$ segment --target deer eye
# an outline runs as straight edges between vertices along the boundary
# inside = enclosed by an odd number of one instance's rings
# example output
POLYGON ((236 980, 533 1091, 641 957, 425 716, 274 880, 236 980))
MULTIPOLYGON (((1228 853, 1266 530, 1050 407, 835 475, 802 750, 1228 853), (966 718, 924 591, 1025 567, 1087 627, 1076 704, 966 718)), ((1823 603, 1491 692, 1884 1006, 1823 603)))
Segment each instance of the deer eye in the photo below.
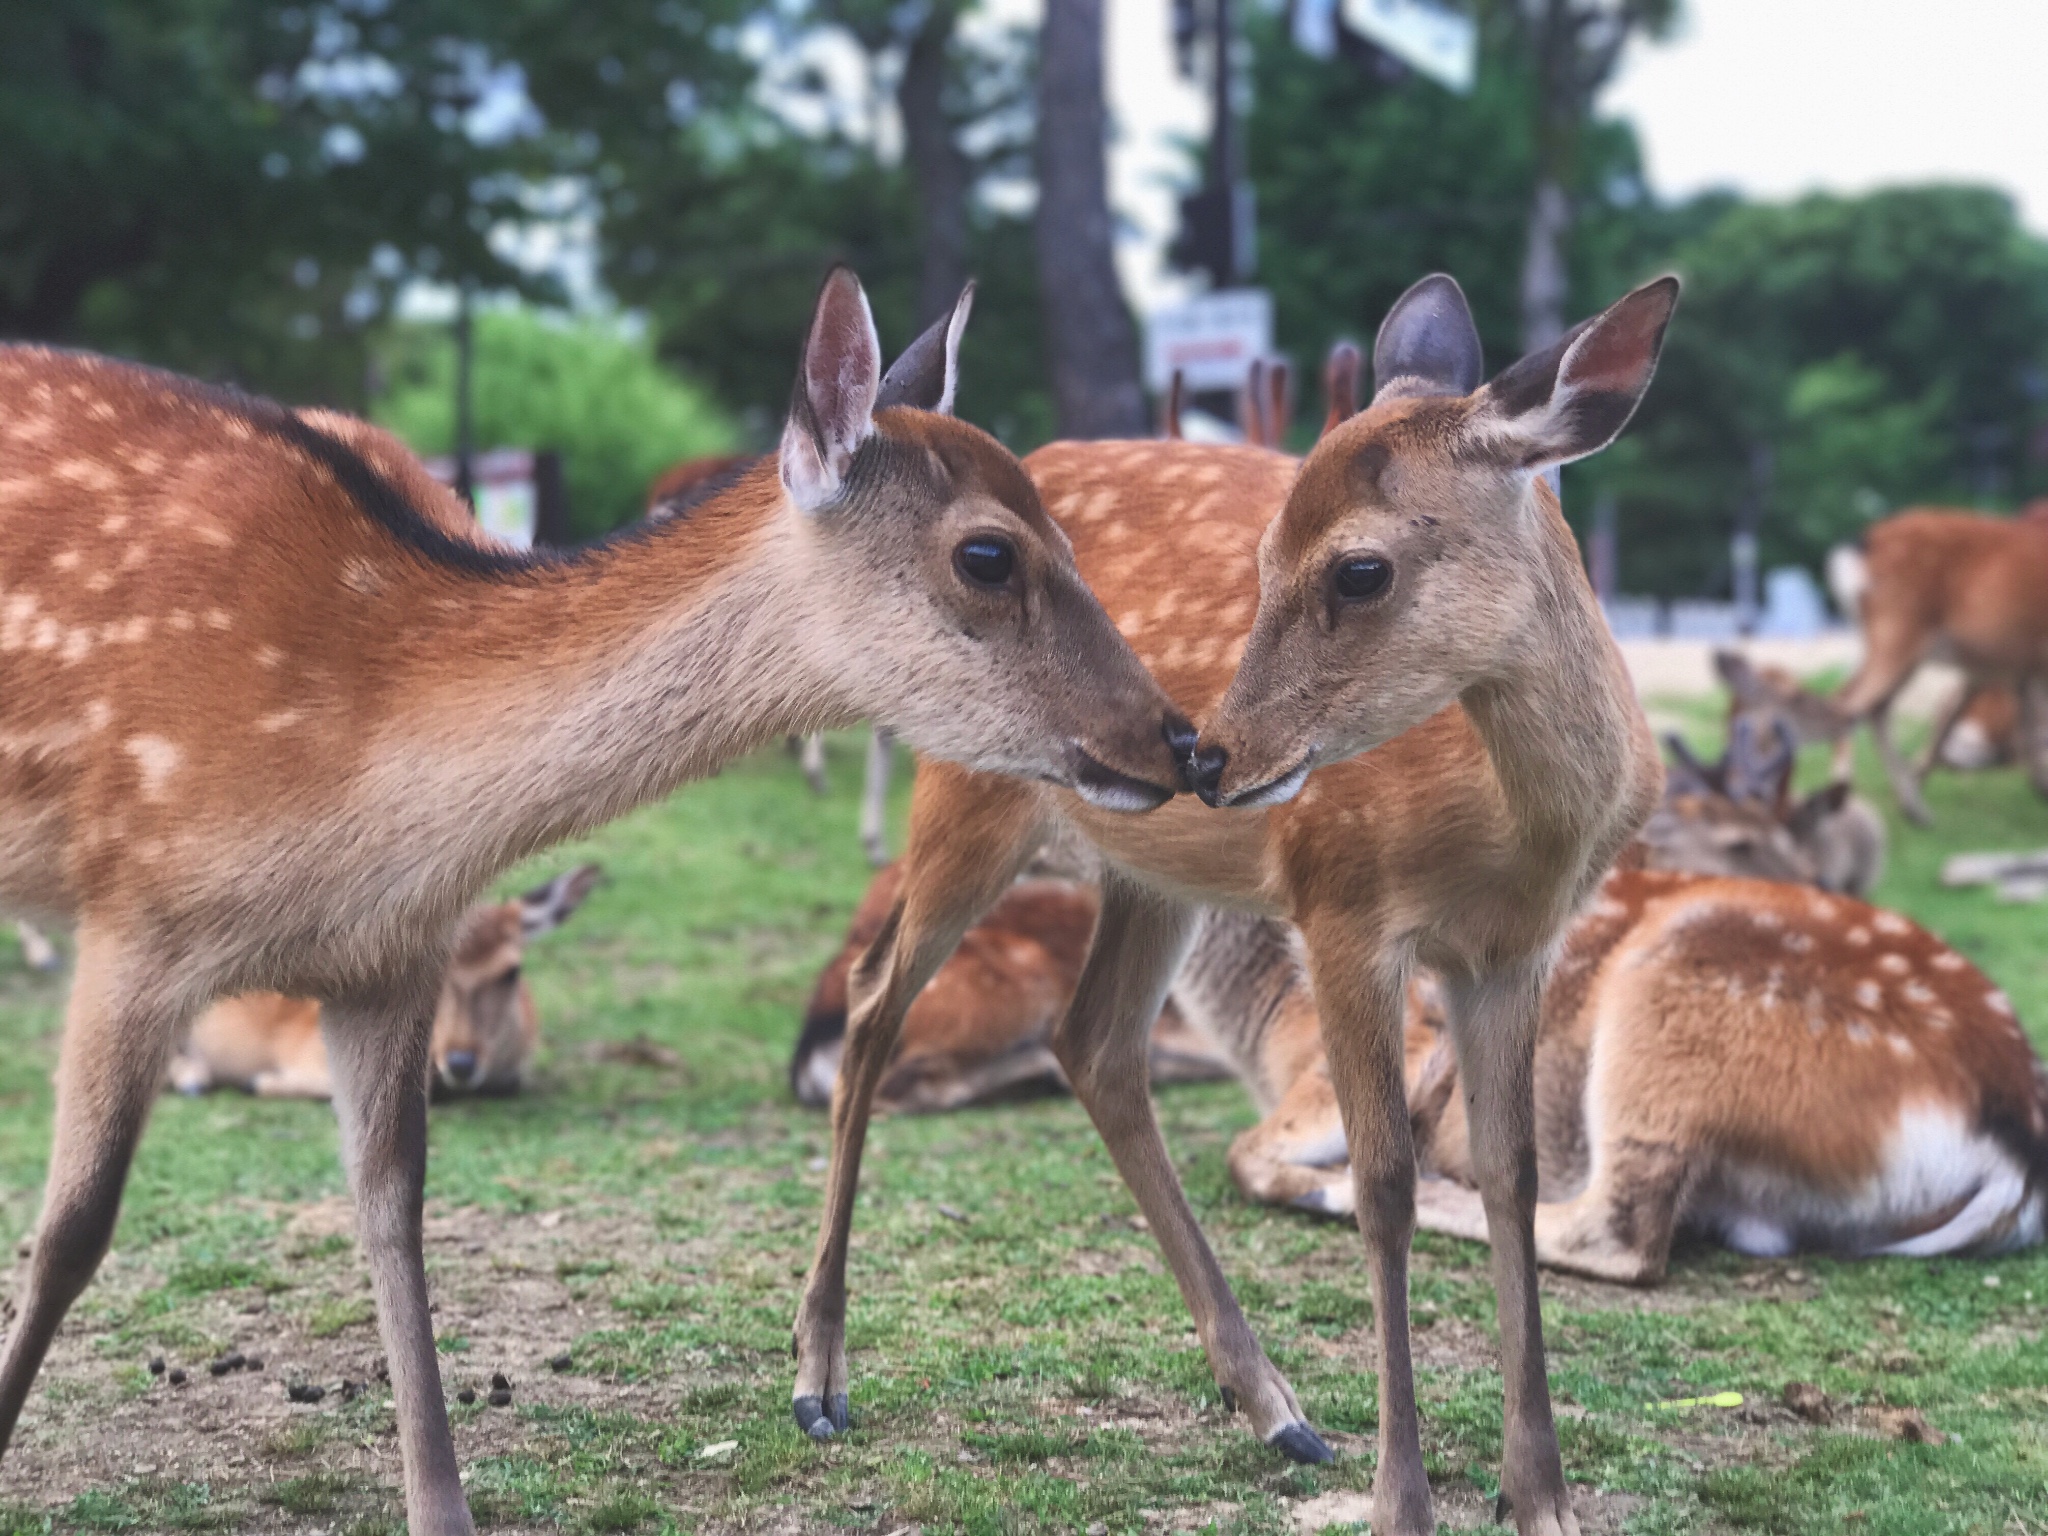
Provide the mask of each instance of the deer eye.
POLYGON ((1387 586, 1392 574, 1390 562, 1375 556, 1347 556, 1338 561, 1332 571, 1331 582, 1336 595, 1345 601, 1359 601, 1375 597, 1387 586))
POLYGON ((498 978, 497 984, 507 988, 517 986, 521 979, 521 969, 520 965, 514 965, 498 978))
POLYGON ((1005 539, 988 535, 977 535, 964 540, 956 549, 954 559, 955 567, 965 579, 976 585, 993 588, 1002 587, 1008 582, 1015 568, 1016 554, 1013 546, 1005 539))

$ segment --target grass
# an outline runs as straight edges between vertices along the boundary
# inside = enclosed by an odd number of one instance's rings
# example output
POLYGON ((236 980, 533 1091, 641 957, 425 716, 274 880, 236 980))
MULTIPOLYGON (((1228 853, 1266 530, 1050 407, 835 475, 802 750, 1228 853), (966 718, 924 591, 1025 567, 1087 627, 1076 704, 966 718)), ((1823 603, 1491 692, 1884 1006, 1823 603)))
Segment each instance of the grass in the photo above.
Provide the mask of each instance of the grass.
MULTIPOLYGON (((1352 1229, 1248 1206, 1229 1188, 1223 1153, 1253 1111, 1227 1084, 1169 1093, 1161 1111, 1189 1193, 1256 1327, 1342 1455, 1329 1469, 1283 1465, 1224 1414, 1176 1290, 1085 1117, 1060 1099, 876 1126, 852 1262, 854 1433, 818 1449, 788 1422, 788 1336, 822 1188, 823 1119, 792 1107, 781 1079, 801 1004, 865 883, 853 826, 857 741, 834 741, 835 795, 815 802, 781 753, 762 754, 506 881, 599 858, 611 881, 526 963, 548 1030, 538 1085, 522 1099, 436 1107, 429 1192, 438 1331, 451 1390, 505 1368, 518 1390, 513 1408, 454 1410, 473 1505, 486 1529, 556 1531, 1142 1531, 1287 1532, 1303 1499, 1369 1486, 1376 1415, 1367 1289, 1352 1229), (644 1035, 676 1051, 680 1066, 653 1069, 606 1060, 595 1043, 644 1035)), ((1592 1526, 1638 1532, 2025 1533, 2048 1526, 2048 1375, 2039 1334, 2048 1260, 1753 1263, 1700 1249, 1654 1294, 1547 1278, 1546 1315, 1567 1460, 1592 1526), (1817 1382, 1845 1409, 1836 1426, 1815 1428, 1776 1411, 1658 1411, 1658 1401, 1732 1389, 1768 1405, 1791 1380, 1817 1382), (1914 1407, 1950 1438, 1934 1447, 1878 1437, 1869 1426, 1883 1406, 1914 1407)), ((112 1260, 79 1306, 0 1480, 0 1536, 123 1530, 394 1531, 399 1518, 395 1443, 353 1246, 301 1219, 343 1191, 331 1116, 323 1106, 222 1097, 163 1101, 139 1157, 112 1260), (152 1351, 197 1363, 253 1334, 272 1341, 269 1372, 170 1389, 136 1374, 152 1351), (368 1384, 368 1391, 288 1411, 286 1376, 368 1384), (161 1475, 128 1471, 145 1451, 161 1475)), ((1897 826, 1882 899, 1925 921, 1986 967, 2038 1031, 2048 1022, 2043 913, 1935 884, 1947 852, 2048 844, 2048 814, 2015 772, 1936 777, 1933 833, 1897 826)), ((1428 1462, 1446 1517, 1484 1524, 1502 1435, 1484 1251, 1427 1237, 1416 1245, 1414 1303, 1428 1462)), ((31 1226, 46 1154, 60 986, 0 958, 0 1253, 31 1226)), ((1709 745, 1705 709, 1685 716, 1709 745)))

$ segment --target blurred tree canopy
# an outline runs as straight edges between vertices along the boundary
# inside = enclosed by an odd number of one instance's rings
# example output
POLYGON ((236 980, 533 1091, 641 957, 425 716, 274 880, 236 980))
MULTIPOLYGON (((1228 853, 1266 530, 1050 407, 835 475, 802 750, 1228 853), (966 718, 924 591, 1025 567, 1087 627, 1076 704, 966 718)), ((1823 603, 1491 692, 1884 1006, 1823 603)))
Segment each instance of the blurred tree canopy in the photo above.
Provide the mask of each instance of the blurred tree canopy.
MULTIPOLYGON (((381 412, 438 444, 428 397, 446 365, 411 332, 387 346, 394 296, 420 277, 551 302, 565 298, 530 252, 566 227, 594 234, 598 291, 646 317, 653 356, 696 383, 657 386, 652 357, 605 332, 487 319, 484 344, 541 380, 490 434, 547 430, 567 451, 579 522, 591 529, 635 506, 645 466, 622 441, 560 415, 560 388, 632 389, 658 443, 647 463, 723 439, 720 419, 765 447, 789 396, 799 338, 825 265, 845 259, 862 273, 891 353, 963 267, 982 284, 963 359, 962 412, 1024 449, 1053 434, 1031 221, 1035 37, 996 31, 975 0, 658 0, 615 7, 533 0, 12 0, 0 7, 0 334, 102 348, 298 399, 366 408, 381 355, 402 391, 381 412)), ((1659 381, 1622 444, 1564 475, 1573 518, 1610 493, 1618 507, 1624 587, 1666 594, 1727 590, 1727 540, 1738 506, 1760 504, 1765 561, 1806 560, 1896 505, 1933 499, 2007 505, 2048 485, 2048 250, 1995 191, 1937 186, 1755 206, 1726 194, 1661 205, 1646 189, 1631 129, 1580 109, 1566 154, 1542 156, 1543 30, 1504 0, 1466 0, 1485 22, 1476 88, 1455 96, 1353 40, 1326 60, 1294 47, 1278 6, 1244 5, 1250 109, 1244 140, 1260 213, 1260 281, 1274 290, 1280 345, 1308 370, 1340 334, 1367 340, 1396 294, 1425 271, 1450 270, 1465 284, 1495 367, 1518 351, 1538 183, 1555 176, 1569 205, 1567 318, 1583 316, 1655 271, 1678 269, 1689 282, 1659 381)), ((1544 0, 1551 18, 1607 9, 1654 28, 1673 8, 1661 0, 1544 0)))
MULTIPOLYGON (((1728 592, 1728 539, 1744 497, 1761 497, 1763 560, 1817 565, 1828 547, 1902 504, 1932 501, 2007 505, 2048 483, 2037 455, 2048 413, 2048 243, 2020 228, 2009 200, 1991 189, 1936 186, 1759 206, 1722 193, 1662 206, 1644 188, 1634 135, 1625 123, 1595 120, 1585 127, 1576 158, 1568 319, 1583 317, 1659 271, 1678 270, 1688 284, 1658 377, 1634 425, 1614 449, 1565 472, 1567 511, 1579 522, 1603 491, 1617 498, 1623 588, 1665 595, 1728 592)), ((1470 296, 1492 370, 1517 356, 1522 321, 1520 285, 1536 151, 1527 131, 1531 71, 1490 32, 1474 90, 1463 98, 1357 52, 1318 60, 1293 47, 1279 24, 1254 22, 1255 84, 1248 153, 1260 207, 1260 279, 1274 290, 1280 347, 1310 371, 1340 335, 1368 341, 1399 291, 1428 270, 1453 272, 1470 296)))
MULTIPOLYGON (((548 316, 517 308, 485 308, 474 320, 475 434, 481 448, 503 445, 558 449, 562 453, 573 532, 592 538, 642 515, 647 485, 662 471, 684 458, 731 451, 738 436, 730 417, 702 390, 657 363, 648 339, 625 331, 616 321, 548 316)), ((425 455, 454 451, 454 345, 445 327, 401 326, 380 359, 392 382, 374 405, 374 416, 425 455)))

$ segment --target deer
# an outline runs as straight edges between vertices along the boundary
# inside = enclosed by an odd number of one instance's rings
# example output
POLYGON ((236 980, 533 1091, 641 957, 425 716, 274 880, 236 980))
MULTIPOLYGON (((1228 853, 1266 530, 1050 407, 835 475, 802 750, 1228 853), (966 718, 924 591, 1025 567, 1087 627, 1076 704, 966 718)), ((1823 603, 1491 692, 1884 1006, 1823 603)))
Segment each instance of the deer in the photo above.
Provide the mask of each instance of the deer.
POLYGON ((2022 752, 2036 790, 2048 796, 2048 751, 2039 750, 2048 731, 2048 608, 2039 597, 2048 582, 2048 518, 1999 518, 1938 509, 1910 509, 1866 529, 1862 543, 1863 570, 1858 599, 1865 651, 1860 667, 1834 697, 1833 704, 1851 719, 1867 722, 1900 809, 1914 823, 1932 824, 1922 787, 1951 732, 1986 687, 2009 685, 2019 697, 2022 752), (1923 661, 1937 657, 1953 662, 1964 673, 1964 686, 1936 722, 1927 750, 1909 766, 1890 736, 1890 706, 1923 661))
MULTIPOLYGON (((1746 1255, 1771 1258, 1811 1249, 1847 1256, 2005 1253, 2041 1241, 2048 1188, 2048 1082, 2004 994, 1967 959, 1901 915, 1792 884, 1621 867, 1606 877, 1597 902, 1572 926, 1545 994, 1535 1064, 1537 1262, 1624 1285, 1661 1281, 1677 1235, 1693 1230, 1746 1255)), ((1215 913, 1175 996, 1183 1016, 1224 1043, 1265 1117, 1232 1143, 1228 1166, 1247 1199, 1333 1216, 1353 1211, 1340 1109, 1317 1043, 1316 1005, 1289 947, 1268 919, 1215 913)), ((1429 975, 1411 979, 1404 1031, 1404 1079, 1412 1131, 1428 1174, 1417 1187, 1420 1226, 1485 1243, 1490 1230, 1476 1185, 1475 1135, 1455 1053, 1445 988, 1429 975)))
MULTIPOLYGON (((431 1094, 501 1096, 519 1093, 539 1045, 539 1010, 521 972, 526 944, 561 926, 595 888, 602 868, 585 863, 509 901, 473 905, 458 923, 433 1022, 428 1071, 431 1094)), ((257 992, 220 1001, 201 1015, 170 1065, 167 1081, 174 1090, 191 1096, 230 1086, 263 1097, 331 1099, 333 1086, 317 1000, 257 992)))
MULTIPOLYGON (((1066 1091, 1066 1078, 1050 1044, 1053 1026, 1074 994, 1099 906, 1091 881, 1041 873, 1018 880, 963 939, 906 1015, 900 1046, 876 1092, 875 1107, 890 1113, 938 1113, 1015 1096, 1066 1091)), ((807 1007, 788 1075, 793 1098, 808 1108, 829 1108, 845 1036, 852 968, 882 930, 901 887, 901 865, 892 862, 873 878, 853 917, 845 941, 820 974, 807 1007)), ((1154 1085, 1225 1078, 1231 1067, 1208 1040, 1180 1021, 1170 1002, 1152 1029, 1148 1076, 1154 1085)))
MULTIPOLYGON (((1675 1238, 1689 1230, 1758 1258, 1816 1249, 1847 1257, 2006 1253, 2041 1241, 2048 1181, 2048 1081, 2001 990, 1964 957, 1901 915, 1817 891, 1767 844, 1704 840, 1705 870, 1658 869, 1655 819, 1569 930, 1545 991, 1534 1067, 1538 1187, 1536 1251, 1539 1264, 1620 1284, 1654 1284, 1665 1276, 1675 1238)), ((1343 1124, 1298 943, 1285 923, 1254 913, 1214 909, 1205 915, 1150 1037, 1153 1084, 1235 1074, 1263 1118, 1232 1141, 1227 1167, 1246 1199, 1328 1217, 1353 1214, 1343 1124)), ((1086 881, 1020 881, 969 934, 910 1011, 877 1104, 909 1113, 956 1109, 1017 1088, 1065 1084, 1049 1048, 1051 1021, 1073 992, 1098 901, 1086 881)), ((1422 971, 1410 978, 1404 1010, 1404 1085, 1422 1168, 1418 1225, 1484 1243, 1488 1228, 1473 1192, 1471 1139, 1440 979, 1422 971)), ((828 1098, 843 1028, 846 969, 896 891, 894 867, 873 884, 843 950, 823 975, 791 1068, 801 1103, 828 1098)), ((1683 789, 1666 799, 1680 816, 1713 817, 1710 793, 1683 789)))
MULTIPOLYGON (((716 455, 680 461, 658 476, 648 487, 645 517, 653 521, 688 515, 695 506, 734 483, 759 461, 755 455, 716 455)), ((885 727, 870 728, 865 759, 858 836, 871 866, 879 868, 888 862, 886 815, 895 739, 885 727)), ((830 793, 824 734, 816 731, 789 738, 789 744, 811 791, 820 798, 830 793)))
POLYGON ((393 1392, 409 1528, 418 1536, 472 1531, 446 1419, 421 1248, 428 1052, 437 999, 459 915, 500 871, 785 734, 875 718, 936 761, 1062 789, 1117 816, 1151 810, 1175 796, 1194 735, 1081 580, 1066 539, 1009 451, 950 414, 972 288, 883 374, 873 318, 857 277, 839 267, 819 289, 777 453, 691 513, 571 551, 504 552, 474 538, 466 512, 393 438, 336 412, 295 410, 121 362, 30 346, 0 347, 0 899, 76 919, 76 963, 60 1046, 55 1134, 41 1215, 0 1367, 0 1450, 6 1446, 56 1327, 105 1254, 129 1163, 172 1050, 191 1020, 220 998, 260 990, 316 999, 393 1392))
POLYGON ((1658 800, 1658 753, 1543 471, 1600 450, 1623 429, 1649 385, 1679 286, 1659 278, 1485 382, 1477 333, 1461 290, 1440 274, 1403 294, 1377 333, 1373 400, 1299 461, 1261 448, 1152 441, 1048 444, 1025 463, 1085 576, 1178 707, 1202 725, 1186 774, 1206 809, 1181 799, 1125 826, 1058 791, 927 761, 915 782, 902 888, 879 937, 854 967, 819 1242, 794 1326, 793 1416, 809 1435, 828 1439, 849 1423, 845 1269, 865 1125, 907 1009, 956 944, 1040 845, 1060 831, 1083 837, 1102 857, 1101 911, 1074 998, 1051 1044, 1174 1272, 1223 1395, 1267 1445, 1303 1462, 1331 1455, 1251 1331, 1182 1193, 1145 1088, 1147 1036, 1205 904, 1286 917, 1301 932, 1350 1149, 1381 1364, 1375 1531, 1433 1531, 1407 1336, 1406 1273, 1416 1178, 1401 1076, 1401 992, 1417 962, 1449 977, 1461 1068, 1475 1104, 1475 1162, 1494 1230, 1507 1408, 1503 1485, 1523 1533, 1575 1531, 1547 1391, 1535 1290, 1531 1077, 1540 984, 1565 926, 1658 800))
MULTIPOLYGON (((1053 1027, 1073 996, 1097 911, 1097 869, 1076 849, 1062 848, 1035 863, 966 935, 910 1007, 874 1104, 887 1113, 933 1113, 982 1104, 1023 1091, 1065 1091, 1068 1084, 1050 1047, 1053 1027)), ((1620 859, 1619 867, 1797 883, 1861 896, 1872 880, 1866 867, 1853 885, 1839 883, 1838 846, 1856 842, 1830 826, 1833 817, 1860 818, 1835 784, 1794 803, 1781 789, 1791 767, 1789 750, 1762 748, 1751 723, 1716 764, 1703 765, 1675 735, 1665 738, 1671 758, 1662 803, 1620 859)), ((1277 1027, 1272 1013, 1294 983, 1277 958, 1294 952, 1281 938, 1262 945, 1237 934, 1222 914, 1211 912, 1151 1032, 1149 1075, 1154 1086, 1235 1074, 1258 1096, 1274 1071, 1258 1045, 1226 1048, 1216 1042, 1277 1027), (1245 957, 1272 961, 1273 985, 1232 977, 1245 957), (1207 956, 1214 943, 1230 949, 1240 960, 1207 956), (1183 986, 1195 989, 1182 1007, 1183 986)), ((845 1038, 850 971, 876 937, 901 886, 901 868, 893 863, 876 874, 858 905, 842 946, 819 974, 793 1051, 788 1076, 793 1098, 808 1108, 829 1108, 845 1038)), ((1284 1053, 1287 1081, 1323 1057, 1311 1027, 1305 1048, 1284 1053)), ((1409 1020, 1416 1019, 1416 993, 1410 989, 1409 1020)))

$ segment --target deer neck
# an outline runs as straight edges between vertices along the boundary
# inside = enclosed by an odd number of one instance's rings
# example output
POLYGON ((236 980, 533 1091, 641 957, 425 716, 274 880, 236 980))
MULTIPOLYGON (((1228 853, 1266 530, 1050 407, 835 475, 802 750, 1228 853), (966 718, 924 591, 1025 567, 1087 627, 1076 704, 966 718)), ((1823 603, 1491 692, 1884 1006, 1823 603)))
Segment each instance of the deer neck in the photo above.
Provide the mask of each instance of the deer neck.
POLYGON ((1546 861, 1589 860, 1602 871, 1652 810, 1658 781, 1654 748, 1626 670, 1585 578, 1570 531, 1547 498, 1538 510, 1537 600, 1498 673, 1466 690, 1460 699, 1489 756, 1523 851, 1546 861))
POLYGON ((858 715, 817 659, 829 615, 814 612, 816 583, 802 581, 804 533, 780 496, 771 470, 673 521, 570 558, 505 575, 436 573, 438 592, 409 594, 409 612, 419 615, 388 696, 405 702, 371 744, 361 781, 379 814, 452 855, 466 884, 547 845, 650 801, 777 735, 845 723, 858 715))

